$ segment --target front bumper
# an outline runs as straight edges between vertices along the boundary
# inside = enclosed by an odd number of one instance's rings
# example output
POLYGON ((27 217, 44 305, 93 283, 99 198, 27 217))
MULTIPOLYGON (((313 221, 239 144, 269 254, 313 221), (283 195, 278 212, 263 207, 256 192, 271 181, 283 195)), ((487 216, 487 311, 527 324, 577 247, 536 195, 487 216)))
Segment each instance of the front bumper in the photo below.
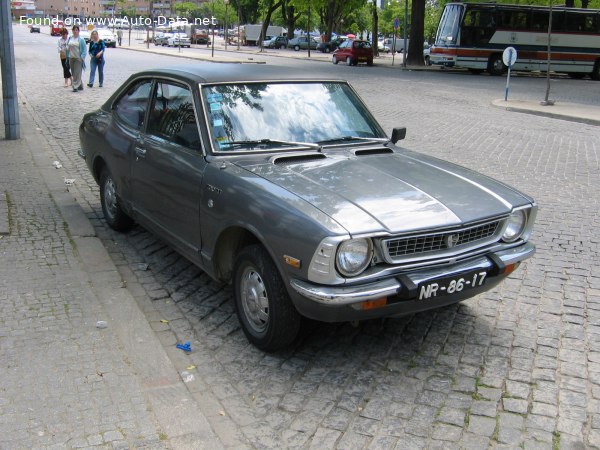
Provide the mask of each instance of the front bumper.
POLYGON ((535 246, 527 242, 517 247, 478 257, 451 265, 421 269, 387 278, 373 283, 351 286, 323 286, 296 279, 291 279, 292 297, 297 308, 303 315, 322 321, 342 321, 408 314, 449 304, 469 298, 492 288, 509 275, 505 267, 524 261, 535 254, 535 246), (485 271, 488 275, 485 285, 464 291, 424 300, 418 300, 419 293, 417 287, 431 280, 456 276, 475 271, 485 271), (362 304, 390 297, 393 301, 375 309, 363 309, 362 304))

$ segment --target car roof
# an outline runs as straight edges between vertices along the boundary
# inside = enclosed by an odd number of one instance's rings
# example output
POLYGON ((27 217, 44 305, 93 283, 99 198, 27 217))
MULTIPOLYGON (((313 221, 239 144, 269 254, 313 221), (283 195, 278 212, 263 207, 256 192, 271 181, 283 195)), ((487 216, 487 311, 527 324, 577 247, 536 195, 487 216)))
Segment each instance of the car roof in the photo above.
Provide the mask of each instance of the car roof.
POLYGON ((163 68, 152 69, 137 73, 133 77, 151 76, 152 77, 175 77, 193 83, 249 82, 272 81, 335 81, 346 82, 342 78, 327 78, 311 76, 304 73, 293 68, 281 67, 259 64, 220 64, 200 63, 182 66, 174 66, 163 68))

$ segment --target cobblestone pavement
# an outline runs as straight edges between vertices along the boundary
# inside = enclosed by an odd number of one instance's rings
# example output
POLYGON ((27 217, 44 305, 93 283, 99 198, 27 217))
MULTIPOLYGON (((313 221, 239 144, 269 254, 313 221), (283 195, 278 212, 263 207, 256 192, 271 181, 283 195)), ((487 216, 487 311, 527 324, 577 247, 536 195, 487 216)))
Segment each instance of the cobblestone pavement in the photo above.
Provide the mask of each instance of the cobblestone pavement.
MULTIPOLYGON (((387 130, 403 124, 409 129, 404 146, 470 167, 506 182, 536 197, 540 208, 533 238, 539 252, 498 288, 458 305, 403 318, 364 322, 358 325, 310 323, 300 342, 290 351, 265 355, 248 344, 233 312, 230 288, 219 285, 139 226, 127 234, 112 233, 103 222, 96 185, 76 153, 78 147, 77 128, 83 113, 98 107, 129 74, 145 67, 189 62, 118 49, 107 52, 105 87, 74 94, 63 89, 59 62, 50 39, 42 35, 36 49, 17 41, 25 36, 16 28, 18 85, 26 108, 34 111, 41 129, 55 145, 56 157, 63 162, 65 174, 76 179, 76 196, 104 242, 132 294, 141 301, 153 300, 145 309, 149 321, 168 350, 177 341, 191 340, 194 351, 189 356, 170 352, 176 367, 194 377, 188 384, 219 437, 231 448, 450 448, 500 448, 553 449, 600 448, 600 217, 600 127, 502 111, 489 104, 503 93, 503 79, 483 76, 402 72, 383 68, 344 67, 301 61, 270 61, 324 74, 348 77, 387 130), (47 44, 48 54, 39 52, 47 44)), ((600 82, 561 79, 552 83, 556 99, 600 104, 600 82)), ((543 98, 545 82, 532 76, 513 80, 512 98, 543 98)))
POLYGON ((97 329, 96 322, 107 319, 106 312, 91 289, 88 275, 81 268, 81 260, 69 230, 35 163, 31 153, 23 147, 23 141, 0 141, 0 193, 6 197, 10 226, 0 238, 0 449, 56 449, 75 448, 116 449, 133 448, 158 449, 165 448, 146 399, 122 349, 122 344, 111 329, 97 329))

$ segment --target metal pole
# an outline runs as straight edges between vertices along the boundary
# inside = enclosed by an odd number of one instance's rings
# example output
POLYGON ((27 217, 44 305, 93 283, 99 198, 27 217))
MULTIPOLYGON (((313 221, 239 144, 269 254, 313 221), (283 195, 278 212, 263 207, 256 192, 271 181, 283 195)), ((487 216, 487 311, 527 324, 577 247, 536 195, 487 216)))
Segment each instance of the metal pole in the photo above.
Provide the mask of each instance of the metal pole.
POLYGON ((548 36, 547 55, 547 87, 546 89, 545 100, 540 104, 548 106, 554 105, 554 101, 549 100, 550 90, 550 80, 551 58, 551 42, 552 20, 552 0, 549 1, 550 8, 549 11, 548 36))
POLYGON ((240 0, 237 1, 238 17, 237 36, 237 48, 238 52, 240 50, 241 38, 240 29, 241 21, 241 17, 240 0))
POLYGON ((309 59, 311 55, 311 50, 310 46, 311 42, 310 29, 310 13, 311 5, 309 1, 308 10, 308 27, 307 25, 308 31, 307 29, 308 34, 307 38, 308 54, 309 59))
POLYGON ((224 23, 225 27, 224 31, 225 45, 225 51, 227 51, 228 37, 228 33, 227 26, 228 28, 227 22, 228 18, 227 16, 228 12, 228 8, 229 0, 225 0, 225 18, 224 23))
POLYGON ((405 0, 405 5, 404 26, 404 39, 403 60, 403 67, 406 68, 407 66, 407 39, 408 17, 408 0, 405 0))
POLYGON ((11 17, 10 0, 0 0, 0 31, 0 60, 2 83, 3 110, 5 129, 5 138, 8 140, 15 140, 20 139, 20 131, 18 101, 16 77, 14 52, 11 17))

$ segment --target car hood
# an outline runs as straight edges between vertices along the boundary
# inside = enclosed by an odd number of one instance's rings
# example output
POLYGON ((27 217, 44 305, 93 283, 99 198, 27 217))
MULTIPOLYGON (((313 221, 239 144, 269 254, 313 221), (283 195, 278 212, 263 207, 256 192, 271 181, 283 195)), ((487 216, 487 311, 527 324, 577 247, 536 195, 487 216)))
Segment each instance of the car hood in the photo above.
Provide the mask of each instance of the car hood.
POLYGON ((397 233, 433 228, 447 227, 508 214, 513 207, 529 203, 528 199, 510 187, 468 169, 432 158, 394 153, 395 154, 360 156, 336 155, 332 156, 314 155, 315 160, 305 156, 299 160, 285 157, 262 162, 249 160, 237 161, 238 165, 300 197, 331 217, 351 234, 357 234, 381 231, 397 233))

